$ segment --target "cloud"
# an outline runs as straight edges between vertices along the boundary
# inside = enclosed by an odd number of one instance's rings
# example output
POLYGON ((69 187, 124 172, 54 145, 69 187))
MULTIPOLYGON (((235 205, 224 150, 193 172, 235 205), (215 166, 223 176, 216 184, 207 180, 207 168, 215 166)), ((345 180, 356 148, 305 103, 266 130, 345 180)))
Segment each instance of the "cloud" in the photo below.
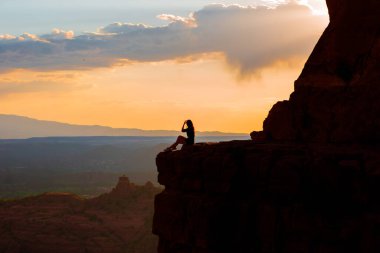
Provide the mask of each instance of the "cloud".
POLYGON ((6 34, 2 34, 4 35, 0 35, 0 40, 12 40, 16 38, 17 37, 12 35, 6 34))
POLYGON ((66 31, 55 28, 53 30, 51 34, 41 36, 41 38, 42 38, 49 41, 60 40, 70 39, 74 39, 74 32, 72 31, 66 31))
POLYGON ((60 82, 48 81, 32 80, 34 81, 24 81, 26 82, 18 81, 14 81, 10 83, 5 83, 1 82, 0 85, 0 96, 1 96, 18 93, 27 93, 42 92, 40 91, 47 92, 60 92, 64 91, 71 90, 71 86, 69 90, 69 85, 63 85, 60 82))
POLYGON ((181 23, 185 25, 186 26, 192 27, 196 27, 197 26, 196 21, 192 15, 189 15, 191 16, 184 18, 186 17, 177 16, 170 14, 161 14, 156 17, 162 20, 165 20, 174 23, 181 23))
POLYGON ((36 93, 43 92, 54 93, 69 92, 75 90, 79 90, 86 89, 91 87, 91 85, 85 84, 78 82, 79 75, 74 73, 66 72, 53 72, 43 73, 30 71, 20 70, 12 71, 1 76, 0 81, 0 97, 5 96, 12 94, 29 93, 36 93))
POLYGON ((157 27, 153 27, 142 24, 116 23, 100 28, 96 32, 83 34, 75 36, 73 32, 56 29, 51 33, 39 36, 31 34, 24 34, 18 37, 10 35, 0 35, 0 72, 15 68, 41 70, 53 70, 86 69, 111 66, 127 60, 150 62, 175 59, 196 55, 219 52, 224 54, 228 64, 239 71, 240 75, 253 73, 278 61, 308 54, 316 42, 327 22, 327 17, 314 15, 309 7, 292 1, 272 9, 265 6, 251 7, 244 7, 236 5, 229 5, 213 4, 193 13, 187 17, 181 17, 168 14, 159 15, 158 18, 168 21, 168 25, 157 27))
POLYGON ((98 31, 98 32, 94 34, 103 35, 107 35, 105 34, 113 35, 117 35, 126 34, 134 32, 142 31, 147 29, 150 28, 150 27, 144 24, 136 24, 126 23, 116 22, 105 27, 101 27, 98 31))

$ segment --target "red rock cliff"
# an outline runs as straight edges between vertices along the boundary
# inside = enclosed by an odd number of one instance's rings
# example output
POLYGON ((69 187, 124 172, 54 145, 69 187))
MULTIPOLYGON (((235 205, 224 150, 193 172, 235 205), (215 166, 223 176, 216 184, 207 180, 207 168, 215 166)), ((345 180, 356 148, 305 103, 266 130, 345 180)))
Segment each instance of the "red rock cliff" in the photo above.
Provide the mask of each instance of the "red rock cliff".
POLYGON ((380 148, 321 146, 317 145, 275 144, 255 144, 250 141, 240 141, 213 145, 195 146, 184 151, 161 153, 157 158, 160 184, 165 185, 165 191, 156 196, 153 231, 160 239, 158 253, 217 253, 278 252, 295 253, 299 252, 314 253, 380 252, 380 205, 378 192, 380 192, 380 148))
POLYGON ((159 181, 166 189, 156 197, 153 232, 160 237, 159 253, 307 253, 371 253, 380 252, 380 147, 380 88, 379 84, 380 28, 380 0, 327 0, 331 21, 314 50, 295 85, 295 90, 288 101, 279 102, 272 109, 264 123, 264 132, 256 136, 262 144, 251 141, 239 141, 209 145, 199 144, 181 151, 160 153, 156 160, 159 173, 159 181))
POLYGON ((307 62, 299 78, 295 83, 295 90, 288 101, 279 102, 273 107, 264 123, 264 131, 267 137, 279 141, 302 141, 340 143, 355 142, 359 143, 378 142, 380 138, 380 104, 378 100, 380 93, 379 81, 380 77, 380 1, 376 0, 329 0, 327 2, 331 17, 331 21, 307 62))

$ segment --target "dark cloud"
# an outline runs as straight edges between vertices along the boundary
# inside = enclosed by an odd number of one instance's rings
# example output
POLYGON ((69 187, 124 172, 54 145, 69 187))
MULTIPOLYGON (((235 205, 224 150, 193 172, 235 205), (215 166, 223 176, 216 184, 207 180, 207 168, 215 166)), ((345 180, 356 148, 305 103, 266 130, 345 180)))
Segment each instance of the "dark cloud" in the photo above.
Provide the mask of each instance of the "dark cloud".
POLYGON ((0 36, 0 71, 16 68, 47 70, 86 69, 111 66, 125 59, 133 61, 158 61, 190 56, 190 55, 217 52, 224 53, 229 64, 239 70, 241 74, 251 73, 274 63, 279 60, 285 60, 291 57, 305 55, 309 53, 323 29, 327 21, 326 17, 312 15, 312 11, 308 7, 292 2, 273 9, 264 6, 255 8, 249 7, 216 5, 209 5, 187 17, 180 17, 167 14, 163 14, 157 17, 169 21, 168 25, 160 27, 152 27, 141 24, 135 24, 115 23, 101 28, 96 32, 76 36, 70 31, 55 30, 50 34, 38 36, 27 34, 17 37, 6 35, 0 36))

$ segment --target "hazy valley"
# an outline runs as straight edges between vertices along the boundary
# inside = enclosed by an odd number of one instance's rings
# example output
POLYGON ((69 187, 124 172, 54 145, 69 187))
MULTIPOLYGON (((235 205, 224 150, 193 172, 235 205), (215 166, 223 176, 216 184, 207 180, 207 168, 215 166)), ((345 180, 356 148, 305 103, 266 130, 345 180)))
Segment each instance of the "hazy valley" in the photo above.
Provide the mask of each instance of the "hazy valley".
MULTIPOLYGON (((10 198, 23 197, 51 191, 70 192, 86 196, 95 196, 110 190, 119 176, 125 174, 135 183, 143 184, 147 181, 156 182, 156 175, 155 158, 157 154, 174 141, 176 137, 51 137, 49 138, 35 138, 20 140, 0 140, 0 198, 10 198)), ((235 136, 231 137, 216 136, 216 137, 198 137, 197 142, 212 142, 234 139, 248 139, 244 136, 239 137, 235 136)))

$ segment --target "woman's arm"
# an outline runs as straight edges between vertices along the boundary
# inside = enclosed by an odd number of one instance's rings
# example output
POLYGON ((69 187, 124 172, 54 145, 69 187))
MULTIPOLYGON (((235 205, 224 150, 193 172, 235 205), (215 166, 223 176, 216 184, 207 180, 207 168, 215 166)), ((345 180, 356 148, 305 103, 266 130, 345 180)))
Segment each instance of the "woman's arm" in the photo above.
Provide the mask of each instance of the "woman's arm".
POLYGON ((186 132, 186 129, 184 128, 186 123, 187 123, 187 119, 186 121, 184 121, 181 131, 182 132, 186 132))

